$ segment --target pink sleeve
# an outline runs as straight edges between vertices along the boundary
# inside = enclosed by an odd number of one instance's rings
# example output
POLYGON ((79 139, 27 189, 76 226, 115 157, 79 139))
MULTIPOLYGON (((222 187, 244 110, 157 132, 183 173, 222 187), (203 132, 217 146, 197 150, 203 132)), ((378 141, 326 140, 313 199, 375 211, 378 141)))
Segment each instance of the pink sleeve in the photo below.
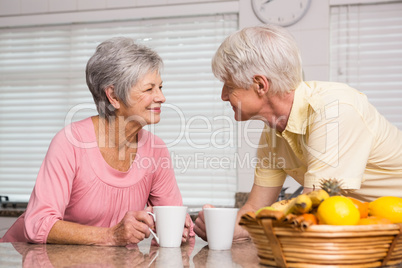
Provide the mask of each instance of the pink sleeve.
MULTIPOLYGON (((155 163, 159 163, 155 173, 148 204, 153 206, 160 205, 183 205, 182 197, 175 178, 174 171, 172 163, 168 150, 165 146, 163 149, 158 150, 160 154, 156 159, 155 163)), ((192 220, 189 230, 189 236, 195 236, 194 228, 194 224, 192 220)))
MULTIPOLYGON (((179 189, 177 183, 174 172, 173 166, 169 152, 166 146, 163 141, 159 139, 158 146, 163 147, 161 148, 155 149, 155 155, 153 156, 158 164, 157 164, 150 195, 148 205, 156 206, 157 205, 183 205, 182 197, 179 189)), ((193 221, 191 221, 189 231, 189 236, 195 236, 194 227, 193 221)), ((159 138, 155 136, 157 140, 159 138)))
POLYGON ((153 151, 154 155, 152 156, 155 160, 156 165, 151 188, 148 204, 153 206, 160 205, 183 205, 181 194, 177 184, 172 163, 169 152, 162 140, 158 141, 163 144, 158 146, 164 148, 154 148, 153 151))
POLYGON ((25 237, 29 242, 38 243, 46 243, 48 234, 56 221, 63 219, 65 210, 70 198, 73 180, 75 175, 75 154, 73 146, 69 143, 65 136, 64 131, 60 131, 54 138, 51 143, 45 158, 42 164, 26 211, 25 220, 25 237))

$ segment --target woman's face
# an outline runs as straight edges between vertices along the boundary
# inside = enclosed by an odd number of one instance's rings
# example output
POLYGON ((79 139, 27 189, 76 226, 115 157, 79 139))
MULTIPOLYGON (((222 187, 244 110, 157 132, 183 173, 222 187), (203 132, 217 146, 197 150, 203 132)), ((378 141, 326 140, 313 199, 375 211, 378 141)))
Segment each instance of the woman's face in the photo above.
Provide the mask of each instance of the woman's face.
POLYGON ((245 121, 251 119, 255 116, 257 116, 260 109, 260 99, 258 95, 254 89, 254 85, 247 89, 241 88, 235 86, 232 81, 225 81, 222 89, 221 100, 230 102, 235 114, 234 116, 236 121, 245 121))
POLYGON ((157 124, 160 120, 161 108, 161 104, 165 102, 165 98, 162 92, 162 81, 159 73, 155 71, 146 74, 143 78, 138 81, 136 85, 131 88, 129 96, 128 106, 122 105, 117 111, 116 115, 120 116, 124 116, 126 121, 137 121, 143 125, 150 124, 157 124))

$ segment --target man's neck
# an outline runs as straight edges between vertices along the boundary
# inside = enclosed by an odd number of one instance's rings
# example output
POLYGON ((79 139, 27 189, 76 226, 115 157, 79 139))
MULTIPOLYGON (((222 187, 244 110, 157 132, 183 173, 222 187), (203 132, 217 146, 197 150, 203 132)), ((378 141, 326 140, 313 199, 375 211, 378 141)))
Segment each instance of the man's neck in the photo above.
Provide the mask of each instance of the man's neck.
POLYGON ((284 131, 287 125, 294 99, 294 95, 295 91, 293 90, 287 93, 283 94, 268 95, 267 100, 267 104, 266 109, 262 110, 261 116, 263 117, 263 121, 269 125, 270 127, 275 129, 280 132, 284 131))

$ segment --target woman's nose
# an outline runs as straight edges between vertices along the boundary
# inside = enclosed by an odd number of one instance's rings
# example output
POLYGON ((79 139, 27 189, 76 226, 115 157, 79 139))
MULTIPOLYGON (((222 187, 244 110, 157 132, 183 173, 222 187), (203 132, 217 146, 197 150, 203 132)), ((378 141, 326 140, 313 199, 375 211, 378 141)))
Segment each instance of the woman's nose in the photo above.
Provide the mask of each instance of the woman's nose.
POLYGON ((162 91, 163 90, 159 90, 159 91, 155 97, 155 102, 159 102, 163 103, 167 100, 166 99, 162 91))

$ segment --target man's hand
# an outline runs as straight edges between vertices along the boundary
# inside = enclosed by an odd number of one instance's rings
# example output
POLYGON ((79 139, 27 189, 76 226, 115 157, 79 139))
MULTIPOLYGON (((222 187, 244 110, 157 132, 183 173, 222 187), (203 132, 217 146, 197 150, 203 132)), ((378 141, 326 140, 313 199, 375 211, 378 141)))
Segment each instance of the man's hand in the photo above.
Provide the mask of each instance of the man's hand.
MULTIPOLYGON (((265 187, 254 185, 250 193, 247 201, 243 207, 239 209, 237 216, 233 239, 233 242, 249 239, 250 237, 247 231, 238 224, 242 215, 250 211, 255 211, 262 207, 272 204, 277 198, 281 190, 282 186, 274 187, 265 187)), ((204 240, 207 241, 207 237, 205 225, 204 212, 200 211, 197 218, 195 222, 194 230, 197 235, 204 240)), ((202 208, 214 207, 213 205, 207 204, 202 208)))
MULTIPOLYGON (((205 241, 207 241, 206 230, 205 223, 204 212, 202 209, 198 214, 198 216, 195 222, 194 228, 194 232, 201 238, 205 241)), ((212 208, 215 206, 209 205, 211 204, 207 204, 202 207, 204 208, 212 208)))
MULTIPOLYGON (((204 240, 207 241, 207 236, 206 231, 204 214, 203 210, 201 211, 200 211, 197 218, 195 222, 194 230, 197 235, 204 240)), ((249 237, 249 235, 247 231, 238 225, 239 220, 242 214, 243 214, 242 210, 239 210, 237 217, 235 228, 234 232, 233 241, 234 242, 246 239, 250 238, 249 237)), ((207 204, 202 207, 204 208, 212 208, 215 206, 209 205, 211 204, 207 204)))

